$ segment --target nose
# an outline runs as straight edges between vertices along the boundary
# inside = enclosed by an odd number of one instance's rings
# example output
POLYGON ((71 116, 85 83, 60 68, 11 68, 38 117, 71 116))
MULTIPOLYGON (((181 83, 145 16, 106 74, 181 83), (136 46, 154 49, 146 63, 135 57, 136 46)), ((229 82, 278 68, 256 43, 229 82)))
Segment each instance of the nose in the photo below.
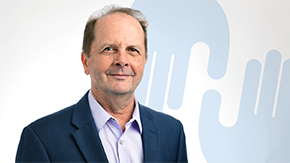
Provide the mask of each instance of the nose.
POLYGON ((120 52, 116 54, 116 57, 113 64, 116 66, 121 67, 129 67, 129 63, 127 55, 125 52, 120 52))

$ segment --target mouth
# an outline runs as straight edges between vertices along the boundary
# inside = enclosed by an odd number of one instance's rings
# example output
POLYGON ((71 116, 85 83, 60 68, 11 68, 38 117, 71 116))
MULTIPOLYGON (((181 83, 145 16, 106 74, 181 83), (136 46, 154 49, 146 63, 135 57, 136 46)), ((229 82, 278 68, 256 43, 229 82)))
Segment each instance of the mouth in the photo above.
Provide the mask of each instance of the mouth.
POLYGON ((108 76, 111 76, 115 78, 120 80, 125 79, 132 76, 133 75, 125 74, 108 74, 108 76))
POLYGON ((130 70, 122 69, 110 69, 105 72, 106 75, 114 78, 118 80, 124 80, 130 77, 134 77, 135 75, 134 71, 130 70))

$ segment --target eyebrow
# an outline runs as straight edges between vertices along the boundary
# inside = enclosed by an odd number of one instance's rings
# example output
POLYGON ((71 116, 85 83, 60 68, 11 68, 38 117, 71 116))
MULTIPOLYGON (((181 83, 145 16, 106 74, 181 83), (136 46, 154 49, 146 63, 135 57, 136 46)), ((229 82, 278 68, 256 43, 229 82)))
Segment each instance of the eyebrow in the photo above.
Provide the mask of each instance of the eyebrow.
POLYGON ((141 47, 137 45, 131 45, 127 47, 135 47, 140 50, 141 50, 141 47))

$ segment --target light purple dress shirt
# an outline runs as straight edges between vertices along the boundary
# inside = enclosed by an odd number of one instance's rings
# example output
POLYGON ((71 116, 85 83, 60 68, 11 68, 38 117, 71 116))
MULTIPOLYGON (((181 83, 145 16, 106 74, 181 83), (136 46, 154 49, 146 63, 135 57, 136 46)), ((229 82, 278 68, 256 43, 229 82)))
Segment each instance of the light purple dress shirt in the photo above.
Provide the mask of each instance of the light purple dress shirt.
POLYGON ((105 111, 99 103, 95 99, 92 94, 90 89, 88 97, 89 104, 99 135, 106 154, 109 162, 112 163, 139 163, 143 162, 143 148, 141 135, 142 133, 142 128, 139 111, 138 103, 135 98, 135 108, 131 119, 125 126, 125 131, 123 132, 117 120, 105 111))

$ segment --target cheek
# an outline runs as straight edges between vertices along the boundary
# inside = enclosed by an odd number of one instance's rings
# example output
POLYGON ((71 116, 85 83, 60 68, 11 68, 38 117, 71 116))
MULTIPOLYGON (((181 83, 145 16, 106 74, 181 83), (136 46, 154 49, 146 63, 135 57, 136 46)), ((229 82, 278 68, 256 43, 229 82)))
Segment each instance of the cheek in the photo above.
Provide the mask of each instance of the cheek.
POLYGON ((93 69, 94 72, 98 72, 101 73, 107 70, 110 65, 111 61, 108 59, 101 57, 95 57, 93 61, 92 59, 91 66, 90 65, 91 69, 93 69))
POLYGON ((136 70, 140 76, 141 75, 143 74, 145 64, 142 63, 144 62, 139 62, 139 63, 135 65, 136 70))

